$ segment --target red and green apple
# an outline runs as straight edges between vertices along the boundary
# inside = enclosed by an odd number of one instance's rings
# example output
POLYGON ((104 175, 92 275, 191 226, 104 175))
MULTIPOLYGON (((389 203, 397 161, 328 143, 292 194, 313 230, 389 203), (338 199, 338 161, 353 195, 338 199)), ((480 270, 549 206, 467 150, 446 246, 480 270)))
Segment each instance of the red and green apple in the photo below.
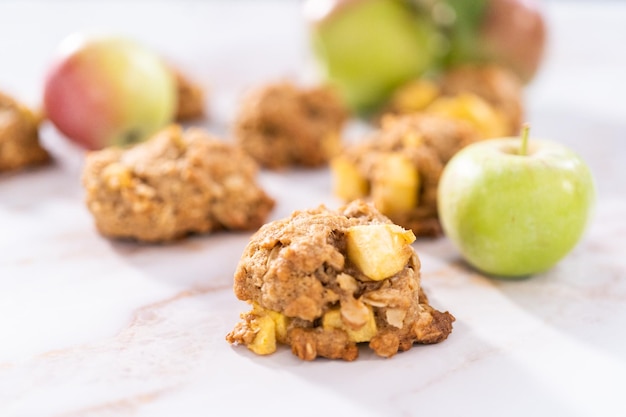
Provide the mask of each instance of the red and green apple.
POLYGON ((156 53, 144 46, 127 38, 110 36, 96 37, 73 34, 61 43, 58 55, 52 64, 45 79, 43 99, 46 115, 59 131, 69 139, 88 149, 98 149, 112 145, 123 145, 142 141, 155 131, 173 120, 177 102, 176 84, 172 72, 156 53))
POLYGON ((536 0, 438 0, 433 3, 448 9, 450 18, 440 25, 447 34, 450 44, 445 63, 450 66, 472 62, 483 62, 496 63, 508 68, 518 75, 523 82, 529 82, 535 75, 541 64, 547 42, 547 23, 540 2, 536 0))

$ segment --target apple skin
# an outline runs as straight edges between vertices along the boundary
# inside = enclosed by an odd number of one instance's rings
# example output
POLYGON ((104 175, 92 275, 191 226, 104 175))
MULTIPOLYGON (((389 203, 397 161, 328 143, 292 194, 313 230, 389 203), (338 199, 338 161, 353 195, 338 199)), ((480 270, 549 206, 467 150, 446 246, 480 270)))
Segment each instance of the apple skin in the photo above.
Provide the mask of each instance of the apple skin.
POLYGON ((75 33, 61 43, 58 55, 48 71, 44 85, 43 102, 47 117, 65 136, 85 148, 92 150, 114 145, 126 145, 144 140, 155 131, 173 120, 176 108, 177 98, 175 79, 170 70, 157 54, 137 43, 123 37, 91 37, 75 33))
POLYGON ((517 74, 524 83, 528 83, 534 78, 542 63, 547 40, 547 24, 540 3, 534 0, 444 0, 455 12, 456 19, 449 29, 450 51, 446 59, 448 67, 466 63, 479 63, 483 62, 496 63, 508 68, 517 74))
POLYGON ((518 153, 522 141, 518 138, 500 138, 478 142, 468 146, 455 155, 444 168, 438 188, 438 211, 444 232, 472 266, 488 274, 501 277, 520 277, 548 270, 573 249, 582 236, 590 218, 595 200, 595 188, 592 174, 583 160, 572 151, 555 141, 529 140, 527 156, 518 153))
POLYGON ((335 85, 350 107, 358 113, 367 113, 373 111, 385 101, 394 90, 408 81, 418 77, 433 66, 438 58, 438 42, 441 38, 436 28, 428 19, 418 14, 403 1, 395 0, 308 0, 304 5, 305 16, 309 23, 313 51, 325 81, 335 85))

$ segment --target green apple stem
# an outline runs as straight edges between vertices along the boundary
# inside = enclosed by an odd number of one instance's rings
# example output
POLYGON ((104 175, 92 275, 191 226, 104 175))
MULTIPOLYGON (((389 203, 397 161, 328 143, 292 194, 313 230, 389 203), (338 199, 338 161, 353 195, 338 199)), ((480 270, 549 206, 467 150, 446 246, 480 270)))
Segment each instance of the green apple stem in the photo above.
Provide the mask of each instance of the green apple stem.
POLYGON ((528 145, 529 130, 530 128, 528 124, 524 124, 522 127, 521 136, 521 142, 520 155, 524 156, 527 155, 528 145))

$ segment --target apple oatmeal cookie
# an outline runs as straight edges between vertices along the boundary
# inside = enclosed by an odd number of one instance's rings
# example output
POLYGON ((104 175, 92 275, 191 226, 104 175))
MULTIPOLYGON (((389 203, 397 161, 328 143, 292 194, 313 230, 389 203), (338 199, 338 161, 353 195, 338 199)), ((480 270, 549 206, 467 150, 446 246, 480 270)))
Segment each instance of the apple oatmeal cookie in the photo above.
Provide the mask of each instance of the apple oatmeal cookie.
POLYGON ((175 119, 180 122, 201 118, 206 115, 205 104, 205 93, 201 86, 194 82, 182 73, 181 71, 173 69, 172 71, 176 80, 177 94, 177 103, 175 119))
POLYGON ((265 86, 249 93, 237 115, 234 130, 237 141, 253 158, 263 166, 272 169, 277 169, 289 166, 299 166, 314 167, 326 164, 331 157, 337 154, 340 148, 342 128, 348 117, 348 110, 331 87, 300 88, 289 82, 282 82, 265 86))
POLYGON ((442 232, 437 216, 437 188, 441 174, 445 165, 452 156, 463 147, 480 139, 475 130, 466 122, 426 113, 417 113, 409 115, 395 116, 388 115, 383 119, 381 128, 368 139, 345 148, 341 155, 331 161, 331 168, 334 194, 346 201, 362 198, 369 198, 377 208, 394 222, 413 231, 418 236, 439 236, 442 232))
POLYGON ((50 159, 48 152, 40 145, 39 138, 39 126, 41 118, 28 108, 7 95, 0 92, 0 172, 20 169, 27 166, 38 165, 48 162, 50 159))
POLYGON ((504 135, 517 135, 521 129, 523 118, 523 85, 520 79, 511 71, 501 66, 493 65, 463 65, 450 70, 443 74, 441 85, 443 95, 455 95, 465 93, 474 94, 484 99, 494 107, 505 122, 504 135))
POLYGON ((234 289, 236 296, 252 305, 252 310, 241 315, 241 320, 225 338, 232 344, 241 344, 258 354, 269 354, 275 352, 277 343, 290 345, 293 353, 301 359, 310 360, 320 357, 352 361, 358 357, 358 343, 368 343, 377 355, 387 358, 411 348, 414 343, 429 344, 444 341, 451 331, 454 317, 447 312, 440 312, 431 307, 420 286, 420 261, 411 244, 415 238, 412 232, 394 224, 371 205, 361 201, 355 201, 335 211, 321 206, 315 209, 295 212, 288 218, 266 224, 253 235, 241 258, 235 274, 234 289))
POLYGON ((406 114, 418 112, 434 113, 470 122, 483 138, 517 135, 521 127, 523 116, 523 86, 521 81, 512 71, 497 65, 472 65, 468 64, 449 69, 435 78, 425 78, 416 80, 402 87, 394 94, 386 111, 395 114, 406 114))
POLYGON ((202 129, 192 128, 185 131, 178 125, 173 125, 161 131, 145 142, 126 149, 113 147, 91 152, 87 156, 82 180, 87 193, 86 200, 88 208, 94 217, 96 226, 102 235, 117 238, 127 238, 149 242, 161 242, 173 240, 193 233, 204 233, 221 229, 256 229, 262 225, 275 202, 259 187, 255 179, 258 168, 255 162, 238 148, 215 139, 202 129))

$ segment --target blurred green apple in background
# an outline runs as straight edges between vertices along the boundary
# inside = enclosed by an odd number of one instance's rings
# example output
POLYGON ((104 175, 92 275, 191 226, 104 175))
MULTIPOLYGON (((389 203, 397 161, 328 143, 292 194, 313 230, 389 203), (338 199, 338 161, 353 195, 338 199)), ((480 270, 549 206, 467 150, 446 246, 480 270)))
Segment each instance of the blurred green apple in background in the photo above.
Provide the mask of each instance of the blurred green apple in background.
POLYGON ((308 0, 304 4, 305 16, 309 24, 312 47, 323 79, 337 86, 349 105, 358 112, 366 113, 382 106, 395 89, 425 74, 468 63, 483 63, 498 64, 511 70, 524 82, 531 81, 541 64, 546 42, 546 23, 538 3, 531 0, 308 0))
POLYGON ((548 270, 570 252, 580 239, 589 221, 595 199, 595 189, 591 172, 583 160, 571 150, 556 142, 537 140, 529 141, 525 152, 519 138, 498 138, 475 143, 465 148, 453 157, 443 171, 438 190, 438 208, 443 230, 470 264, 488 274, 505 277, 523 276, 548 270))
POLYGON ((374 109, 386 100, 394 90, 408 81, 420 76, 429 69, 435 66, 438 59, 440 35, 433 24, 426 18, 418 14, 410 2, 399 0, 308 0, 303 8, 310 25, 313 50, 321 67, 322 77, 336 86, 349 105, 358 112, 366 112, 374 109))

